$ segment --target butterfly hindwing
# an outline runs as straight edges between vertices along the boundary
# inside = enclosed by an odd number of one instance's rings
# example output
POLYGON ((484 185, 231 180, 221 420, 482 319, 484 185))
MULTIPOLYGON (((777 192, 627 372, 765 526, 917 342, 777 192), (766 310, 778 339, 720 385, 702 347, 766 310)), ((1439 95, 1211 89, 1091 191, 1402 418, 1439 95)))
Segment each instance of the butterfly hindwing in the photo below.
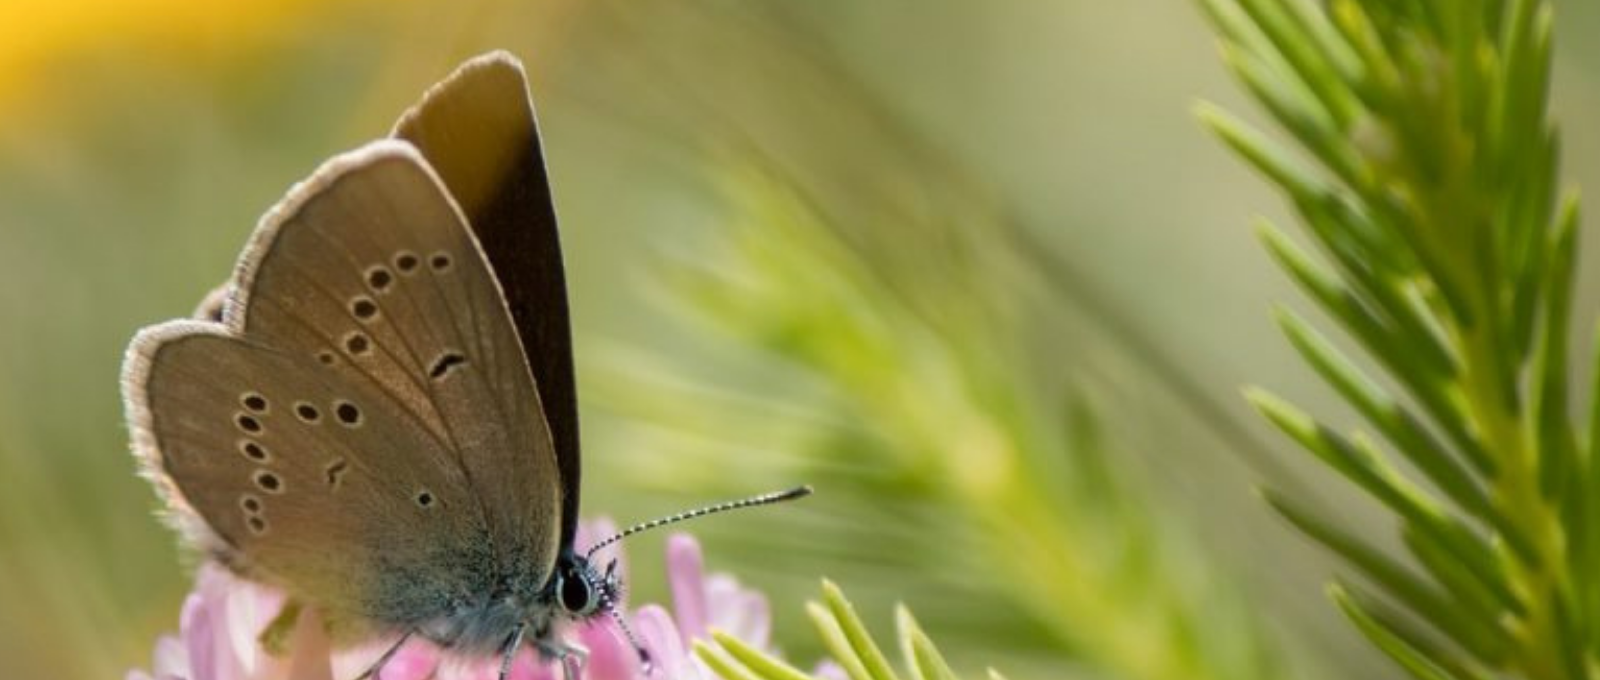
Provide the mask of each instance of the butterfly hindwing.
POLYGON ((264 219, 242 261, 219 322, 179 321, 147 329, 135 340, 125 372, 125 389, 138 452, 184 524, 234 566, 346 618, 399 628, 444 611, 456 600, 493 592, 496 580, 512 574, 541 581, 549 573, 558 545, 553 527, 562 503, 556 460, 532 376, 489 265, 443 186, 415 150, 403 142, 379 142, 329 162, 264 219))
MULTIPOLYGON (((459 475, 442 475, 423 465, 425 433, 404 427, 387 410, 373 407, 377 395, 365 386, 321 379, 285 353, 239 340, 212 324, 178 322, 155 327, 140 336, 149 443, 161 455, 152 472, 165 478, 186 509, 209 530, 220 558, 253 576, 273 582, 340 612, 368 618, 368 586, 385 555, 423 563, 421 538, 441 533, 452 538, 443 549, 469 549, 472 543, 455 538, 486 533, 482 517, 474 513, 425 512, 408 499, 422 488, 435 495, 439 508, 464 507, 471 497, 459 475), (369 405, 360 412, 362 435, 326 433, 330 423, 310 424, 295 410, 316 407, 320 419, 334 419, 332 393, 343 403, 369 405), (385 459, 361 453, 376 448, 373 434, 383 434, 384 444, 408 453, 385 459), (373 551, 370 546, 382 543, 385 551, 373 551)), ((451 590, 461 575, 438 569, 421 585, 426 590, 451 590)))

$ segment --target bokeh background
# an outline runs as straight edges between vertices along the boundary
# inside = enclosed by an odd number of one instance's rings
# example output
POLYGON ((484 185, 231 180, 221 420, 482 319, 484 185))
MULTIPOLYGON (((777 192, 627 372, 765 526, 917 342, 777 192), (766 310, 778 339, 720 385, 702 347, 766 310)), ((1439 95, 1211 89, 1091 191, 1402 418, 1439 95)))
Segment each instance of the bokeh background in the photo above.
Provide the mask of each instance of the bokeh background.
MULTIPOLYGON (((544 129, 571 277, 586 444, 585 510, 631 522, 717 498, 812 481, 820 492, 806 503, 697 524, 712 564, 770 592, 783 649, 807 667, 820 651, 801 608, 823 576, 837 580, 884 632, 893 602, 905 601, 962 671, 994 666, 1014 678, 1395 678, 1325 605, 1320 586, 1338 566, 1270 517, 1250 491, 1263 481, 1289 489, 1376 536, 1387 521, 1260 426, 1236 396, 1240 385, 1259 382, 1337 420, 1342 410, 1274 333, 1268 306, 1300 301, 1250 237, 1249 217, 1282 214, 1277 199, 1191 120, 1197 97, 1249 110, 1222 70, 1200 13, 1189 2, 645 0, 242 2, 0 0, 0 677, 121 677, 175 621, 192 565, 153 517, 154 495, 132 472, 116 382, 123 346, 139 326, 184 314, 225 276, 257 217, 325 157, 385 133, 396 115, 461 59, 490 48, 509 48, 527 63, 544 129)), ((1564 125, 1568 179, 1593 187, 1600 172, 1600 44, 1600 7, 1558 1, 1555 112, 1564 125)), ((634 598, 661 599, 660 535, 630 542, 634 598)), ((1587 246, 1576 329, 1593 323, 1596 254, 1587 246)))

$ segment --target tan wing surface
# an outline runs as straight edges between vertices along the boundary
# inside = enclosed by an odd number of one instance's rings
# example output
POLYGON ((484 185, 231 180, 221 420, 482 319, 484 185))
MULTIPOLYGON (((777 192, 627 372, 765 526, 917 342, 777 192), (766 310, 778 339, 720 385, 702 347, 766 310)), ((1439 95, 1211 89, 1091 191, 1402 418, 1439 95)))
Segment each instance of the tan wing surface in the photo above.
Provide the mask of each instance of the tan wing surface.
POLYGON ((178 511, 216 549, 245 571, 282 584, 310 601, 355 616, 389 623, 449 606, 449 600, 484 594, 498 575, 546 575, 555 558, 560 490, 550 435, 510 317, 482 254, 455 206, 427 165, 408 144, 380 142, 329 162, 264 219, 242 260, 220 323, 174 322, 143 331, 131 349, 124 382, 139 453, 178 511))

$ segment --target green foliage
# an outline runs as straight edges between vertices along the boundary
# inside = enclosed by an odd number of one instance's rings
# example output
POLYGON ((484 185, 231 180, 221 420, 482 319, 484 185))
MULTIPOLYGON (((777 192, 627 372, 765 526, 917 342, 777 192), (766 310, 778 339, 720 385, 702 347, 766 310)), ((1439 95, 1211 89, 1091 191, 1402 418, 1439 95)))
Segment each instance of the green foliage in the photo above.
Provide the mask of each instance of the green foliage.
MULTIPOLYGON (((633 441, 607 442, 609 473, 632 487, 697 497, 729 495, 806 480, 818 489, 816 499, 760 518, 761 532, 719 544, 714 523, 696 529, 718 553, 764 581, 787 569, 825 569, 852 587, 868 610, 905 600, 942 639, 954 666, 999 662, 1015 677, 1062 677, 1070 666, 1083 676, 1138 679, 1299 678, 1310 664, 1294 658, 1195 527, 1100 417, 1109 393, 1145 377, 1160 357, 1126 324, 1104 323, 1112 304, 1087 305, 1065 262, 1030 240, 992 190, 926 141, 845 72, 772 46, 807 42, 740 13, 744 80, 696 77, 680 97, 650 120, 764 120, 764 125, 696 138, 686 147, 713 150, 689 159, 713 184, 708 234, 674 244, 656 272, 654 308, 689 326, 685 350, 666 332, 586 367, 585 397, 619 420, 609 432, 634 431, 633 441), (777 115, 739 108, 760 87, 782 89, 773 99, 801 109, 777 115), (1115 360, 1127 361, 1097 385, 1090 376, 1115 360), (1089 335, 1110 325, 1126 331, 1112 341, 1089 335), (814 121, 827 121, 826 135, 814 134, 814 121), (820 552, 826 562, 800 562, 820 552)), ((1166 467, 1194 451, 1191 440, 1148 455, 1166 467)), ((695 75, 718 71, 701 61, 678 66, 695 75)), ((683 50, 645 51, 659 60, 682 59, 683 50)), ((1156 415, 1140 412, 1137 426, 1147 430, 1156 415)))
MULTIPOLYGON (((899 680, 904 677, 914 680, 958 680, 958 676, 945 661, 938 649, 903 605, 896 608, 897 640, 906 672, 904 676, 897 674, 887 658, 868 632, 853 606, 834 583, 824 581, 823 586, 823 603, 808 603, 807 611, 835 661, 852 680, 899 680)), ((714 643, 695 642, 695 654, 725 680, 815 680, 816 676, 806 673, 727 634, 713 632, 714 643)), ((988 673, 989 680, 1004 680, 997 672, 991 669, 988 673)))
POLYGON ((1265 492, 1269 503, 1298 528, 1344 557, 1365 579, 1332 587, 1335 603, 1373 643, 1417 678, 1589 678, 1600 660, 1600 579, 1596 579, 1596 418, 1577 423, 1568 400, 1568 338, 1578 211, 1576 198, 1558 200, 1557 135, 1547 119, 1552 13, 1549 3, 1532 0, 1392 3, 1373 0, 1208 0, 1203 4, 1221 36, 1225 61, 1303 155, 1211 105, 1201 105, 1199 115, 1227 144, 1283 190, 1322 257, 1313 257, 1275 226, 1264 222, 1258 230, 1269 252, 1305 293, 1375 361, 1377 378, 1293 312, 1279 311, 1279 325, 1308 364, 1360 414, 1381 442, 1361 432, 1346 433, 1257 388, 1248 398, 1279 429, 1394 514, 1410 561, 1402 564, 1375 546, 1373 536, 1349 533, 1285 493, 1265 492))
POLYGON ((1125 678, 1278 678, 1293 674, 1281 663, 1277 643, 1203 552, 1102 438, 1088 405, 1043 363, 1061 351, 1049 327, 1034 325, 1038 308, 1053 298, 1027 274, 1036 266, 988 220, 953 226, 898 214, 900 229, 920 228, 923 237, 889 255, 850 243, 798 181, 760 162, 730 166, 722 181, 730 214, 718 245, 662 268, 670 301, 735 342, 717 342, 717 353, 734 354, 756 347, 779 376, 749 385, 723 379, 721 399, 647 378, 633 365, 625 387, 602 388, 599 397, 608 407, 652 427, 650 457, 673 461, 673 471, 646 467, 640 476, 726 493, 755 479, 803 479, 815 483, 825 513, 790 531, 779 527, 802 516, 800 508, 762 519, 775 534, 835 538, 828 548, 855 583, 871 583, 928 611, 940 629, 967 630, 992 652, 1068 653, 1090 669, 1125 678), (663 432, 693 433, 688 445, 665 452, 663 432), (773 400, 786 404, 787 414, 765 413, 773 400), (727 457, 727 450, 760 451, 758 455, 727 457))

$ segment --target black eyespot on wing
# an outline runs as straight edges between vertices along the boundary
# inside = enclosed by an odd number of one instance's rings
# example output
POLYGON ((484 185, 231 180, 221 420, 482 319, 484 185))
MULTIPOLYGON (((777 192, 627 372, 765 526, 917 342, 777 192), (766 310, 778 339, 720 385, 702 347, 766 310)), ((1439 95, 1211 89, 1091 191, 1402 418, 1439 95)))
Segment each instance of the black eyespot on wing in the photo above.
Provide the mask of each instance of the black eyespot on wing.
POLYGON ((426 490, 422 490, 416 494, 415 501, 419 507, 428 508, 434 504, 435 500, 432 494, 426 490))
POLYGON ((241 398, 241 404, 247 409, 255 413, 264 413, 268 407, 268 403, 262 395, 253 392, 244 394, 241 398))
POLYGON ((245 457, 253 461, 264 463, 270 461, 270 456, 266 448, 254 441, 248 440, 242 440, 239 444, 239 450, 245 457))
POLYGON ((402 251, 396 255, 394 260, 395 266, 402 274, 409 274, 413 272, 419 264, 419 257, 413 253, 402 251))
POLYGON ((320 412, 314 405, 304 402, 296 403, 295 412, 298 418, 304 422, 311 424, 317 423, 320 419, 320 412))
POLYGON ((342 478, 347 471, 348 467, 347 461, 343 457, 335 459, 326 466, 325 472, 327 483, 331 488, 337 489, 342 482, 342 478))
POLYGON ((341 401, 336 403, 335 408, 335 415, 342 424, 353 427, 360 424, 362 417, 360 409, 355 405, 347 401, 341 401))
POLYGON ((435 272, 445 272, 449 270, 453 263, 449 253, 441 251, 433 254, 429 259, 430 265, 435 272))
POLYGON ((258 434, 262 432, 263 428, 259 420, 248 414, 241 413, 236 415, 235 421, 238 427, 243 431, 250 434, 258 434))
POLYGON ((375 303, 369 298, 363 296, 355 298, 351 301, 350 308, 351 314, 360 321, 369 321, 377 316, 378 309, 375 303))
POLYGON ((265 470, 258 470, 253 477, 256 486, 262 490, 274 494, 281 494, 285 489, 282 479, 272 472, 265 470))
POLYGON ((264 534, 267 530, 268 526, 265 519, 257 515, 252 515, 245 520, 251 532, 257 535, 264 534))
POLYGON ((365 334, 358 332, 353 332, 346 336, 345 341, 345 347, 348 352, 353 355, 363 355, 370 352, 371 346, 370 340, 365 334))
POLYGON ((467 363, 465 356, 459 353, 447 351, 438 356, 432 364, 429 370, 429 377, 436 380, 441 379, 454 369, 467 363))
POLYGON ((383 293, 387 291, 393 282, 393 277, 387 268, 380 266, 375 266, 368 270, 366 278, 369 287, 375 292, 383 293))

